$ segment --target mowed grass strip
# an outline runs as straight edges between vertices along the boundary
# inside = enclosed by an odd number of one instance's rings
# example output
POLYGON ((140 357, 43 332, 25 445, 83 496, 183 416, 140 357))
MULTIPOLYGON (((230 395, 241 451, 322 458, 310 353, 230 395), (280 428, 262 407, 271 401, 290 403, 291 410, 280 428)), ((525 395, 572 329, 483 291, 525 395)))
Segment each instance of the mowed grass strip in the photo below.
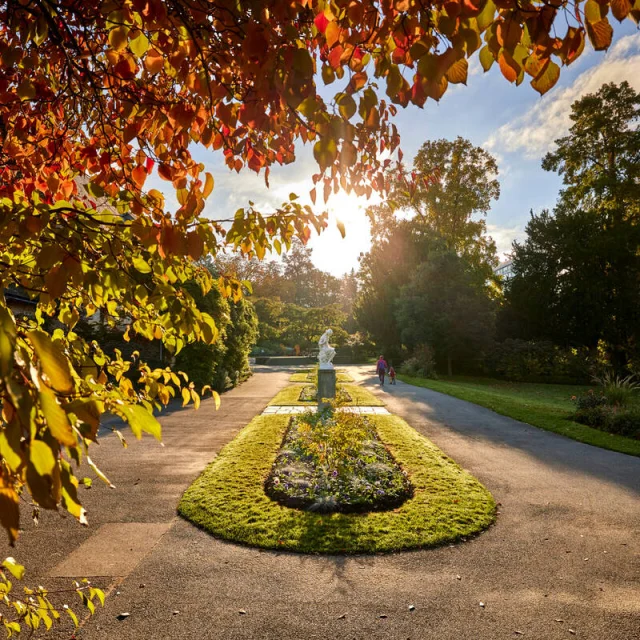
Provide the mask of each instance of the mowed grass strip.
MULTIPOLYGON (((344 403, 347 406, 384 406, 384 403, 370 392, 362 387, 357 385, 345 384, 341 387, 351 396, 351 401, 344 403)), ((269 403, 269 405, 284 406, 304 406, 316 404, 315 401, 300 401, 300 394, 305 385, 292 385, 281 390, 269 403)))
MULTIPOLYGON (((293 373, 290 378, 290 382, 297 383, 315 383, 316 379, 315 375, 315 371, 309 370, 293 373)), ((336 379, 337 383, 351 383, 355 381, 352 376, 345 371, 341 370, 336 370, 336 379)))
POLYGON ((413 497, 393 511, 358 514, 319 514, 285 507, 265 496, 264 484, 279 450, 290 419, 286 416, 258 416, 229 443, 184 494, 178 506, 180 515, 217 537, 230 541, 263 548, 310 553, 374 553, 435 546, 456 541, 486 529, 495 520, 495 503, 490 493, 477 480, 397 416, 372 416, 381 439, 388 447, 397 462, 408 472, 415 491, 413 497))
POLYGON ((399 375, 399 379, 409 384, 427 388, 459 398, 482 406, 501 414, 540 428, 560 434, 584 443, 635 456, 640 456, 640 441, 595 429, 571 420, 571 415, 576 409, 570 398, 588 390, 590 386, 525 383, 516 383, 484 378, 459 378, 435 380, 399 375))

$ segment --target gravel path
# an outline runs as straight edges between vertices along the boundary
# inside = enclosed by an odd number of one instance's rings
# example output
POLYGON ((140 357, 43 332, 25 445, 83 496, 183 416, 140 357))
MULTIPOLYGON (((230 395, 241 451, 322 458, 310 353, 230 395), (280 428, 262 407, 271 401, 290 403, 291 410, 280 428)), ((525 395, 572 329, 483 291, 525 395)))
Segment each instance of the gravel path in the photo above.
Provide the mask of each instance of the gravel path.
MULTIPOLYGON (((84 624, 75 637, 87 639, 244 639, 281 640, 372 639, 497 640, 502 638, 636 640, 640 637, 640 593, 638 553, 640 459, 591 447, 514 421, 463 401, 399 382, 395 387, 377 388, 372 367, 349 367, 356 380, 382 396, 391 412, 400 415, 483 482, 501 505, 497 524, 472 541, 443 548, 381 556, 321 557, 259 551, 218 541, 175 516, 178 497, 217 452, 288 382, 288 371, 265 367, 239 388, 223 396, 223 406, 217 414, 207 400, 198 412, 176 411, 163 417, 164 449, 147 437, 124 453, 113 437, 106 437, 94 456, 118 487, 116 491, 96 486, 84 494, 92 525, 87 529, 48 513, 37 531, 28 522, 14 555, 32 569, 38 567, 37 580, 51 584, 67 582, 70 575, 88 576, 111 591, 106 606, 84 624)), ((55 637, 70 638, 69 633, 58 632, 55 637)))

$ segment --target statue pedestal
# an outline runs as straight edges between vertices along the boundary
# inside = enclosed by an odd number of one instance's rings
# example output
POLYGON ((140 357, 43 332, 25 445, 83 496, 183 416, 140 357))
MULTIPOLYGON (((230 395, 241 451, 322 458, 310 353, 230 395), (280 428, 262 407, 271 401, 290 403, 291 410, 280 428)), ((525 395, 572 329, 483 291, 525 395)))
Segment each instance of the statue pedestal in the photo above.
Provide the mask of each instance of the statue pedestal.
POLYGON ((317 388, 318 408, 319 412, 328 406, 328 402, 323 402, 323 399, 327 399, 334 400, 336 396, 336 370, 333 368, 324 368, 320 367, 318 370, 318 384, 317 388))

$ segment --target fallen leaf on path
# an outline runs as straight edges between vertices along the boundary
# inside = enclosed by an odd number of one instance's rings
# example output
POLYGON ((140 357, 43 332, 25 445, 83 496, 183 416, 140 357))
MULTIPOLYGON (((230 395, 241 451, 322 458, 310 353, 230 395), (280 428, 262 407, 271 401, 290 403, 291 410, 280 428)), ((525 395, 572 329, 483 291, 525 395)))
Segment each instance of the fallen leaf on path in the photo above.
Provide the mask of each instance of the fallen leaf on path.
POLYGON ((479 605, 482 609, 483 608, 485 607, 485 603, 484 602, 480 602, 479 605))
POLYGON ((456 579, 459 580, 461 580, 461 576, 460 575, 456 575, 456 579))
POLYGON ((409 605, 409 608, 408 606, 409 611, 413 611, 415 610, 415 606, 413 605, 409 605))
POLYGON ((384 619, 385 619, 389 616, 385 615, 387 614, 383 614, 379 616, 379 618, 384 619))
POLYGON ((346 613, 341 614, 343 615, 338 616, 337 620, 338 619, 345 619, 347 615, 346 613))
POLYGON ((117 619, 119 620, 123 620, 129 617, 131 613, 127 612, 123 612, 119 614, 118 613, 117 619))
POLYGON ((518 635, 524 635, 524 632, 523 632, 519 630, 515 630, 514 633, 518 635))
POLYGON ((574 635, 576 634, 576 631, 572 629, 567 630, 570 631, 568 632, 574 635))

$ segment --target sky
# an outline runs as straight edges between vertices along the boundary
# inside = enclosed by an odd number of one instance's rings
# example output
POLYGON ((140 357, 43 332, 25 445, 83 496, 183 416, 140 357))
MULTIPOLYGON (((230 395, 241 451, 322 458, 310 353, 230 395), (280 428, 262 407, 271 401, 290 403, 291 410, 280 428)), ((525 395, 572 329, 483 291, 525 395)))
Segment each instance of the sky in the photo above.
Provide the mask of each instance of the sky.
MULTIPOLYGON (((429 139, 464 137, 491 152, 498 161, 501 195, 486 217, 488 234, 495 240, 500 258, 504 259, 514 239, 521 239, 531 210, 535 212, 554 206, 562 182, 558 175, 541 170, 541 159, 553 146, 553 141, 568 132, 570 105, 584 94, 596 92, 603 83, 627 81, 640 92, 640 33, 630 20, 614 25, 614 41, 606 53, 593 51, 588 42, 581 57, 569 67, 562 68, 560 79, 554 88, 542 97, 530 86, 528 77, 519 87, 509 84, 502 76, 496 63, 485 75, 475 54, 470 61, 468 85, 451 85, 439 103, 428 99, 423 110, 413 105, 400 110, 396 118, 406 165, 414 157, 421 144, 429 139)), ((259 210, 267 212, 288 199, 290 192, 298 193, 301 202, 311 204, 308 194, 312 187, 311 176, 317 169, 310 145, 298 145, 296 162, 285 167, 272 166, 270 177, 270 189, 266 188, 263 177, 246 170, 237 174, 226 167, 221 153, 199 149, 193 154, 215 177, 215 188, 206 205, 205 215, 215 218, 227 218, 251 199, 259 210)), ((363 210, 374 201, 340 193, 331 196, 326 206, 330 216, 329 228, 310 240, 315 266, 338 276, 358 267, 358 256, 370 248, 369 224, 363 210), (335 223, 338 218, 345 224, 346 236, 343 240, 335 223)), ((316 210, 322 210, 322 202, 319 196, 316 210)))

